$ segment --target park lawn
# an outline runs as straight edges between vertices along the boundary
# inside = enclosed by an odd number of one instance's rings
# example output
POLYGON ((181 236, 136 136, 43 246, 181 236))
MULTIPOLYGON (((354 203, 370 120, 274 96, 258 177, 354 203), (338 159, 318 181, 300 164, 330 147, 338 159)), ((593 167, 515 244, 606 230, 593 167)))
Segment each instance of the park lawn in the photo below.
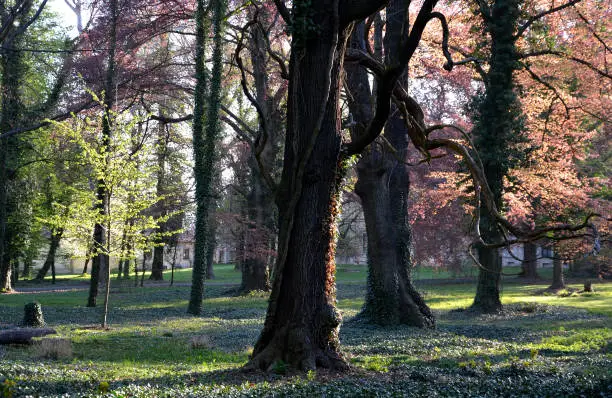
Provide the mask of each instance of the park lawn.
MULTIPOLYGON (((100 320, 100 308, 84 308, 87 291, 72 291, 1 295, 0 300, 0 327, 19 322, 25 302, 36 300, 42 304, 46 321, 60 333, 58 337, 70 340, 73 350, 71 357, 56 359, 44 358, 40 346, 0 348, 0 377, 15 381, 14 396, 35 395, 50 396, 66 394, 80 396, 106 390, 110 396, 306 396, 420 396, 424 394, 444 396, 563 396, 592 396, 596 393, 612 394, 612 355, 609 350, 612 337, 612 284, 595 284, 596 293, 566 297, 537 294, 546 286, 505 283, 502 296, 507 311, 501 315, 483 316, 457 311, 470 305, 474 290, 473 284, 424 284, 419 287, 439 319, 436 330, 421 330, 405 327, 384 328, 361 323, 356 316, 363 302, 366 287, 353 279, 353 271, 345 280, 339 271, 338 304, 345 321, 341 329, 341 342, 354 369, 346 375, 334 376, 323 372, 304 374, 245 374, 236 370, 246 362, 263 323, 267 302, 264 292, 235 298, 231 285, 211 284, 206 289, 203 315, 196 318, 185 313, 189 291, 187 286, 163 286, 136 288, 130 285, 118 285, 111 296, 110 331, 90 328, 100 320)), ((282 373, 282 363, 276 371, 282 373)))
MULTIPOLYGON (((478 273, 477 267, 472 266, 456 272, 430 267, 416 267, 411 271, 414 281, 425 280, 474 279, 478 273)), ((338 264, 336 278, 339 283, 365 283, 367 275, 367 264, 338 264)), ((234 264, 214 264, 215 277, 208 283, 219 284, 236 284, 241 282, 241 274, 234 264)), ((81 285, 89 283, 90 275, 79 273, 75 274, 56 274, 56 283, 63 285, 77 284, 81 285)), ((178 284, 192 283, 192 268, 180 269, 176 268, 174 272, 174 282, 178 284)), ((520 272, 520 267, 505 267, 504 271, 508 276, 503 279, 508 280, 516 279, 514 275, 520 272)), ((543 280, 552 280, 552 268, 542 268, 537 270, 543 280)), ((164 270, 164 281, 155 283, 170 283, 172 270, 164 270)), ((26 286, 39 285, 33 281, 19 282, 26 286)), ((150 271, 146 271, 145 276, 145 281, 149 282, 150 271)), ((51 275, 46 275, 45 283, 51 282, 51 275)))

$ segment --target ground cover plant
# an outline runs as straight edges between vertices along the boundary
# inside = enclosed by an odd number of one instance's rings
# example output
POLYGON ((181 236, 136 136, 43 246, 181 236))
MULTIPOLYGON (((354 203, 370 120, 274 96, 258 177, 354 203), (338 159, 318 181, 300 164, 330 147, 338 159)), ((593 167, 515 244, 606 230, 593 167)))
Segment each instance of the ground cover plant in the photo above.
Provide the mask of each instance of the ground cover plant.
POLYGON ((222 282, 209 285, 206 290, 202 316, 192 316, 185 313, 189 286, 159 286, 137 288, 129 284, 116 284, 112 296, 108 331, 96 328, 101 309, 82 306, 88 296, 85 290, 43 291, 4 295, 0 304, 0 329, 19 322, 25 303, 35 300, 41 303, 47 324, 58 331, 58 336, 44 338, 29 347, 2 347, 0 353, 0 379, 6 396, 291 396, 523 396, 612 396, 612 357, 610 349, 612 338, 612 284, 595 284, 595 293, 567 295, 542 294, 544 284, 525 285, 510 281, 504 287, 502 298, 506 309, 499 315, 479 315, 465 310, 473 297, 473 284, 424 281, 419 288, 438 317, 437 329, 425 330, 401 326, 383 328, 364 323, 358 315, 363 302, 365 284, 354 280, 354 272, 339 273, 338 304, 344 318, 340 338, 352 368, 347 374, 337 375, 324 372, 294 373, 283 363, 276 363, 268 374, 241 371, 262 326, 266 308, 267 293, 235 296, 236 284, 222 282))

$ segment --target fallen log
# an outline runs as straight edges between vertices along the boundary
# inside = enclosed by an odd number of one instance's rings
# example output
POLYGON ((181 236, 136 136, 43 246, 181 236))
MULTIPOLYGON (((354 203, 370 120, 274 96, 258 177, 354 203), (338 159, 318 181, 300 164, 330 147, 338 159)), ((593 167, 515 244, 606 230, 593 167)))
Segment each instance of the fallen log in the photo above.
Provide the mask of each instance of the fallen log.
POLYGON ((51 334, 55 334, 57 333, 54 329, 50 328, 18 328, 14 329, 4 330, 0 331, 0 344, 31 344, 34 337, 39 337, 51 334))

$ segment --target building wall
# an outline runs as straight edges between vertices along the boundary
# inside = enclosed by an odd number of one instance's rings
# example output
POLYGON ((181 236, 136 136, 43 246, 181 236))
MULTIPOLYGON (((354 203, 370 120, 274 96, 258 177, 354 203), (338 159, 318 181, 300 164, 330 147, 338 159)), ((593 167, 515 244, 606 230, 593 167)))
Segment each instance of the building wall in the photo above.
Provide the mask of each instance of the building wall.
MULTIPOLYGON (((516 245, 511 248, 511 255, 507 248, 501 249, 502 254, 502 266, 520 266, 524 258, 524 249, 522 245, 516 245)), ((553 254, 552 249, 548 248, 543 248, 542 246, 538 246, 537 251, 537 267, 553 267, 553 260, 552 258, 553 254)))

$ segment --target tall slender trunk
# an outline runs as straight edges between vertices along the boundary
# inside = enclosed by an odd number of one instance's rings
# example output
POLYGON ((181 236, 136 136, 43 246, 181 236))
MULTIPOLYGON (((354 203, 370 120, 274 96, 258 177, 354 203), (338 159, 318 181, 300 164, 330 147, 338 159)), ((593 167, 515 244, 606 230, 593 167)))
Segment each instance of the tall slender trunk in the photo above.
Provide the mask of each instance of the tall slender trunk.
POLYGON ((204 48, 206 35, 208 30, 206 26, 206 9, 203 0, 198 0, 196 16, 196 80, 193 131, 193 140, 195 164, 194 168, 196 184, 196 210, 195 233, 194 258, 191 291, 189 303, 187 312, 196 315, 201 314, 209 241, 209 221, 210 207, 212 200, 212 186, 214 178, 214 168, 215 150, 219 129, 218 114, 221 90, 222 56, 223 39, 222 35, 225 0, 212 0, 214 37, 213 62, 213 67, 210 85, 210 96, 206 97, 207 83, 204 48))
MULTIPOLYGON (((157 196, 163 198, 167 191, 166 184, 165 168, 167 149, 166 123, 160 122, 158 126, 157 153, 157 181, 156 190, 157 196)), ((164 254, 164 246, 154 246, 151 275, 150 280, 163 280, 164 254)), ((162 199, 157 204, 157 217, 163 217, 167 215, 166 199, 162 199)), ((159 228, 159 232, 162 236, 159 242, 165 244, 168 239, 162 235, 167 231, 166 221, 160 223, 159 228)))
POLYGON ((177 249, 177 245, 176 242, 173 246, 173 254, 171 266, 171 275, 170 286, 173 286, 174 282, 174 274, 176 262, 177 249))
POLYGON ((49 248, 46 259, 42 267, 37 274, 35 280, 42 281, 45 277, 50 269, 54 268, 56 252, 59 247, 63 231, 64 230, 60 228, 52 232, 50 240, 49 248))
MULTIPOLYGON (((108 252, 106 252, 107 241, 104 226, 104 222, 109 212, 110 201, 108 188, 105 183, 104 179, 100 178, 97 182, 96 195, 96 208, 100 217, 94 227, 94 248, 96 252, 93 257, 90 287, 87 305, 89 307, 95 307, 98 293, 98 287, 102 277, 106 279, 105 275, 109 275, 110 265, 108 252)), ((115 96, 115 89, 114 91, 116 61, 115 57, 117 41, 118 0, 109 0, 108 7, 111 18, 109 37, 109 42, 108 63, 106 73, 104 104, 104 116, 102 126, 102 145, 106 148, 110 147, 112 129, 111 122, 111 111, 114 106, 115 96)), ((109 280, 104 281, 108 284, 109 280)))

